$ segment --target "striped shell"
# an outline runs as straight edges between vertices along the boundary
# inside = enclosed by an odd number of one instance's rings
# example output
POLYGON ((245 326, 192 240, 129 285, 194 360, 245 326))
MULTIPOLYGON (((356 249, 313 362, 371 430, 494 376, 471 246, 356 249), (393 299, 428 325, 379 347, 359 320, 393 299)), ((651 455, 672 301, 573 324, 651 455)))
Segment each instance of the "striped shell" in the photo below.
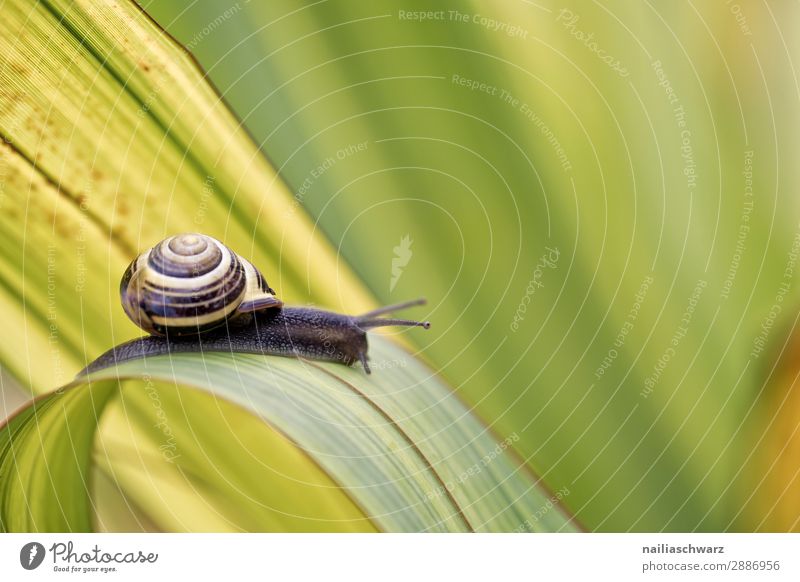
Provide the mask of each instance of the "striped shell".
POLYGON ((144 330, 157 335, 183 335, 196 334, 222 325, 243 313, 249 313, 283 305, 257 269, 249 262, 236 254, 218 240, 202 234, 188 233, 169 237, 137 257, 125 271, 120 286, 123 309, 133 322, 144 330))

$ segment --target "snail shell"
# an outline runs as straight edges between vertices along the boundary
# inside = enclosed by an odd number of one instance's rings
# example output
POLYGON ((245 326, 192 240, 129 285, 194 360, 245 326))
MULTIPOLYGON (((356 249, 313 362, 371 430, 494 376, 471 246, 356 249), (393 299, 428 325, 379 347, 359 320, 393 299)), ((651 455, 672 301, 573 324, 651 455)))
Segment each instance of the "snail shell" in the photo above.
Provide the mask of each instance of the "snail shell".
POLYGON ((188 335, 197 334, 220 326, 246 314, 283 306, 260 272, 249 262, 212 237, 195 233, 186 233, 169 237, 137 257, 126 270, 119 286, 124 311, 136 325, 154 335, 188 335))

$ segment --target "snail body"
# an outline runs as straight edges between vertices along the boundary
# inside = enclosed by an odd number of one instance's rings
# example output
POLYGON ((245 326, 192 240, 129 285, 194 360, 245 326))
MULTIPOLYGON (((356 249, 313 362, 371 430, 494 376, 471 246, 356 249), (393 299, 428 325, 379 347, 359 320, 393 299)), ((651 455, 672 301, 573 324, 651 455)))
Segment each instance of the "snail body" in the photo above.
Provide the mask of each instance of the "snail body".
POLYGON ((184 335, 174 337, 153 335, 131 340, 107 351, 82 371, 82 375, 130 360, 167 354, 194 352, 236 352, 298 357, 339 363, 350 366, 359 361, 366 371, 369 375, 367 329, 389 325, 420 326, 428 329, 430 323, 377 317, 382 314, 425 303, 421 299, 405 303, 389 306, 358 316, 346 315, 309 307, 286 307, 257 313, 247 325, 229 329, 219 327, 194 336, 184 335))
POLYGON ((285 307, 255 267, 213 238, 198 234, 183 234, 168 238, 135 259, 124 273, 120 286, 120 293, 124 311, 135 324, 151 334, 122 344, 104 353, 78 375, 85 374, 129 360, 170 353, 220 351, 292 356, 336 362, 349 365, 360 362, 369 374, 367 329, 383 326, 417 326, 429 328, 429 322, 380 317, 394 311, 426 303, 422 299, 380 308, 358 316, 346 315, 309 307, 285 307))

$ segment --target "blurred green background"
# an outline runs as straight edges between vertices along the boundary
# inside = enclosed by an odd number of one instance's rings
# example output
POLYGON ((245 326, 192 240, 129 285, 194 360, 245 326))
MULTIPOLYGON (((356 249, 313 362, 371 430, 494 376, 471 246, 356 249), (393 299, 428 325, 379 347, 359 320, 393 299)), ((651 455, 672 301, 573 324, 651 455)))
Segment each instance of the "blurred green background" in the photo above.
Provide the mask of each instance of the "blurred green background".
MULTIPOLYGON (((298 208, 283 219, 287 229, 305 211, 382 304, 427 296, 432 331, 408 333, 419 352, 501 437, 517 436, 516 450, 553 490, 569 489, 564 502, 588 529, 619 531, 797 529, 790 501, 797 488, 798 458, 779 454, 796 434, 795 410, 785 405, 796 375, 790 369, 777 381, 772 371, 796 325, 797 283, 792 267, 793 242, 798 233, 798 77, 797 3, 550 2, 538 0, 367 3, 343 0, 308 3, 149 0, 141 6, 191 51, 294 193, 298 208)), ((267 275, 287 303, 303 303, 318 290, 281 292, 282 269, 267 275)), ((347 303, 335 278, 326 292, 347 303)))
POLYGON ((754 527, 763 518, 740 511, 749 494, 742 471, 767 422, 758 403, 776 354, 794 323, 795 279, 783 275, 798 226, 798 166, 791 157, 798 145, 797 23, 796 3, 532 2, 365 3, 353 1, 237 3, 225 14, 221 2, 199 1, 187 6, 159 0, 142 3, 148 12, 191 50, 322 230, 383 302, 425 295, 431 302, 432 333, 413 336, 422 353, 501 435, 519 434, 518 450, 553 488, 569 487, 567 503, 589 527, 612 530, 716 530, 754 527), (769 351, 750 355, 782 282, 791 284, 782 312, 789 322, 768 333, 769 351), (412 240, 408 262, 392 288, 392 266, 403 236, 412 240), (549 247, 558 251, 555 266, 540 264, 549 247))

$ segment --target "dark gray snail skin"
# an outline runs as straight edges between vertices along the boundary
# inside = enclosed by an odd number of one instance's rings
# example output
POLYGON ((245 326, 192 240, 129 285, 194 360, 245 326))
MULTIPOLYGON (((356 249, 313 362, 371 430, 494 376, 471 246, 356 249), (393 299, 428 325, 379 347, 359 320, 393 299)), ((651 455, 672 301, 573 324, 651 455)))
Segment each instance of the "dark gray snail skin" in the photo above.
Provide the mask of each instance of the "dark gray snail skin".
POLYGON ((420 299, 401 304, 383 307, 359 316, 346 315, 307 307, 286 307, 253 313, 245 322, 235 322, 195 335, 161 336, 151 335, 126 342, 104 353, 77 375, 81 376, 131 360, 167 354, 194 352, 236 352, 300 357, 341 363, 349 366, 361 361, 366 373, 370 373, 367 357, 368 347, 366 329, 390 325, 430 327, 430 323, 390 318, 381 318, 377 316, 411 306, 424 304, 425 300, 420 299))

